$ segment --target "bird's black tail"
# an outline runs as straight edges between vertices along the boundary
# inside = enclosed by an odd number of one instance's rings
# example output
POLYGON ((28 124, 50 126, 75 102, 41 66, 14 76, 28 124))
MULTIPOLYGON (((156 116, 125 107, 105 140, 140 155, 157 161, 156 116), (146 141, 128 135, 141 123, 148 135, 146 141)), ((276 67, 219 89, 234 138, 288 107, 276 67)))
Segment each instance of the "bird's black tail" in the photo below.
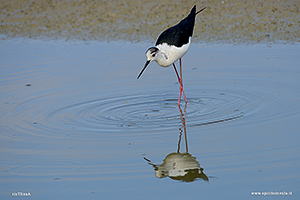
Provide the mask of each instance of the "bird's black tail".
POLYGON ((205 7, 203 8, 194 14, 196 15, 201 12, 205 9, 207 8, 205 7))

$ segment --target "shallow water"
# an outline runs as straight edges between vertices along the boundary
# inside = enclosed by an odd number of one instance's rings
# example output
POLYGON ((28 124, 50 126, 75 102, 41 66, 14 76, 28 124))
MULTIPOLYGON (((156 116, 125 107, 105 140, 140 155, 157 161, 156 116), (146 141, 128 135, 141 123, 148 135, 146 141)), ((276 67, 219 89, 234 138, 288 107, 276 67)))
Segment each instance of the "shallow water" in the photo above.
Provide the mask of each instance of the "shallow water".
POLYGON ((252 199, 254 195, 250 192, 286 192, 285 195, 295 199, 299 199, 299 160, 300 156, 299 139, 300 95, 299 76, 300 50, 299 45, 278 45, 268 46, 260 45, 244 46, 193 44, 183 59, 183 74, 184 86, 188 101, 187 107, 182 101, 180 110, 177 105, 179 89, 173 68, 161 68, 155 63, 150 64, 140 79, 135 79, 146 61, 144 53, 150 44, 112 43, 103 43, 93 42, 87 45, 82 43, 14 39, 1 42, 0 54, 1 78, 1 120, 0 145, 1 151, 0 172, 1 180, 0 199, 9 199, 16 192, 30 193, 32 199, 121 199, 187 198, 192 199, 252 199), (187 171, 180 170, 181 166, 189 172, 189 178, 185 177, 187 171))

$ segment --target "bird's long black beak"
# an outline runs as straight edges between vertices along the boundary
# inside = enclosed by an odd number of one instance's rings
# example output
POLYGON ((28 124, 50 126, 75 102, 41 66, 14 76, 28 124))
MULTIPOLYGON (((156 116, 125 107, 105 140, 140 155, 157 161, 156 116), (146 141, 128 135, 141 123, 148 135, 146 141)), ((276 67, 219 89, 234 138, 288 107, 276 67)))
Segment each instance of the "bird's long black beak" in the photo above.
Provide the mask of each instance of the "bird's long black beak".
POLYGON ((138 80, 139 78, 142 74, 148 65, 149 65, 150 61, 151 60, 147 60, 144 67, 143 68, 137 78, 138 80))

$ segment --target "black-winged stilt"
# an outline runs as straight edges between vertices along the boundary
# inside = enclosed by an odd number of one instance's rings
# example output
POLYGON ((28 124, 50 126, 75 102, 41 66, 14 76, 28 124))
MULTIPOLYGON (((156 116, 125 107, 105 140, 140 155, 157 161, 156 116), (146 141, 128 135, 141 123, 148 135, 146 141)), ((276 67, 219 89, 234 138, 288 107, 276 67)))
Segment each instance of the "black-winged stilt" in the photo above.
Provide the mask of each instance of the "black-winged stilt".
POLYGON ((176 25, 169 28, 160 34, 154 47, 150 47, 146 52, 147 61, 137 78, 138 79, 149 64, 150 62, 155 61, 162 67, 167 67, 173 64, 174 69, 180 84, 180 91, 179 95, 178 106, 180 106, 181 95, 183 92, 186 104, 187 100, 183 89, 182 74, 182 64, 181 59, 185 54, 188 50, 190 45, 194 27, 196 15, 205 9, 206 7, 203 8, 196 13, 196 6, 195 4, 189 15, 181 21, 176 25), (180 77, 174 63, 179 59, 180 65, 180 77))

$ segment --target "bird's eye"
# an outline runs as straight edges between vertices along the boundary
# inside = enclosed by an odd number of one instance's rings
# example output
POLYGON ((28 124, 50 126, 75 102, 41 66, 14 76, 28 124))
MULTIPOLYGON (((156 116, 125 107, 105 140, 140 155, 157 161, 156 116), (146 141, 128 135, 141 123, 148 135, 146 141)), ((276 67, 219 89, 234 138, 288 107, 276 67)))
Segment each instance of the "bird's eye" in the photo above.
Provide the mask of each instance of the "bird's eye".
POLYGON ((156 54, 152 54, 152 57, 156 56, 154 55, 156 54))

